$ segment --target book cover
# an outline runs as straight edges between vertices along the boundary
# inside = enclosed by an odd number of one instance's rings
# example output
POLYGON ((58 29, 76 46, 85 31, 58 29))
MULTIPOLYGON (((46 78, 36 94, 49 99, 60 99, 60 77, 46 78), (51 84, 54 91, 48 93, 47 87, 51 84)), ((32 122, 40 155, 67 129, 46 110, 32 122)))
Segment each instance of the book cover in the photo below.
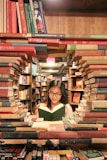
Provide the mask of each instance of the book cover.
POLYGON ((40 13, 39 17, 41 14, 41 20, 42 22, 41 21, 42 25, 42 33, 45 33, 46 35, 47 31, 45 20, 44 10, 43 7, 42 0, 38 0, 38 4, 39 8, 38 8, 40 12, 40 13))
POLYGON ((45 119, 43 120, 48 120, 49 121, 54 120, 58 120, 63 119, 61 118, 65 116, 65 106, 59 105, 56 107, 54 107, 56 108, 52 110, 52 111, 47 108, 48 107, 41 106, 38 108, 39 116, 40 117, 45 119))
POLYGON ((73 95, 72 102, 75 103, 79 103, 80 101, 81 93, 79 92, 74 92, 73 95))

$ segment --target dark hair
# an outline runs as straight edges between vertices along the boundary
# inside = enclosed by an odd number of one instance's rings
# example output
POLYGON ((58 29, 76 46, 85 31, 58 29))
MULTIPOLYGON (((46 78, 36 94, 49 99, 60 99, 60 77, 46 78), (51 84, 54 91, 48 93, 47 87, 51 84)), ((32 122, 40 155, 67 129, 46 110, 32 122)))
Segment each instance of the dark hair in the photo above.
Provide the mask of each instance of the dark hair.
MULTIPOLYGON (((68 95, 65 88, 65 84, 59 80, 52 80, 49 85, 48 87, 48 91, 49 93, 50 88, 57 86, 60 88, 62 96, 61 97, 61 101, 60 99, 61 103, 66 104, 68 103, 68 95)), ((48 93, 47 99, 47 107, 49 107, 50 109, 51 105, 51 101, 49 97, 49 95, 48 93)))

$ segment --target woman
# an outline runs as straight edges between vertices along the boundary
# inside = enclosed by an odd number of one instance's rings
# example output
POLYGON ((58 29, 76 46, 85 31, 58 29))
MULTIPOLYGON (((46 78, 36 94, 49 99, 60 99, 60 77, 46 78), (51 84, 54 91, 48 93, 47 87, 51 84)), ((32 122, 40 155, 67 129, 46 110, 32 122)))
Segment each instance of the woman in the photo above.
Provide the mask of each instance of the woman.
POLYGON ((50 82, 48 90, 48 95, 46 103, 41 103, 37 105, 35 109, 35 113, 37 116, 37 118, 45 118, 43 119, 49 121, 62 120, 62 117, 68 117, 72 115, 73 113, 71 106, 68 103, 67 105, 68 101, 68 97, 66 91, 65 86, 61 81, 57 80, 54 80, 50 82))

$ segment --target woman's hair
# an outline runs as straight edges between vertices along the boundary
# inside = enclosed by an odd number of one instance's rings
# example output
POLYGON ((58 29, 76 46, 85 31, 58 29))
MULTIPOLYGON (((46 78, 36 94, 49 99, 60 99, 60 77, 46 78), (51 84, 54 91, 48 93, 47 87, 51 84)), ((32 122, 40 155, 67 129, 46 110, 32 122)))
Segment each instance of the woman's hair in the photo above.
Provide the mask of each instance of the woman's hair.
POLYGON ((51 105, 51 101, 49 97, 49 92, 50 88, 57 86, 60 88, 61 92, 61 97, 60 102, 64 104, 67 104, 68 102, 68 95, 65 88, 65 84, 59 80, 52 80, 49 85, 48 87, 48 91, 47 102, 47 107, 49 107, 50 109, 51 105))

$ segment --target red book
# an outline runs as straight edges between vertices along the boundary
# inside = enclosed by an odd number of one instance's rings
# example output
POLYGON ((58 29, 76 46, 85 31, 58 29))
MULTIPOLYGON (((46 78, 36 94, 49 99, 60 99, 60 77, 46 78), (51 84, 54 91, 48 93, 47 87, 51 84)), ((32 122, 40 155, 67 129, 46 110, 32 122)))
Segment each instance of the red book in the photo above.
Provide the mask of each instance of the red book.
POLYGON ((60 42, 58 43, 63 44, 85 44, 98 45, 107 45, 107 41, 96 40, 92 41, 94 40, 89 41, 91 40, 60 40, 60 42))
POLYGON ((94 64, 96 65, 90 65, 86 68, 89 69, 107 69, 107 65, 105 64, 100 64, 102 65, 98 64, 94 64))
POLYGON ((11 86, 12 87, 13 86, 13 82, 11 81, 0 81, 0 88, 3 87, 10 87, 11 86))
MULTIPOLYGON (((17 33, 17 19, 16 6, 16 2, 15 1, 11 1, 11 18, 10 16, 11 20, 11 32, 13 33, 17 33), (13 13, 14 13, 14 14, 13 15, 13 13)), ((9 17, 9 16, 8 15, 8 17, 9 17)))
POLYGON ((0 32, 0 38, 22 38, 20 39, 25 38, 26 38, 27 34, 19 33, 4 33, 0 32))
POLYGON ((78 133, 78 138, 107 138, 107 132, 106 131, 92 130, 88 131, 84 130, 82 131, 77 131, 78 133))
POLYGON ((24 0, 18 0, 19 10, 21 23, 22 31, 22 33, 27 33, 27 25, 25 13, 24 4, 24 0))
POLYGON ((14 95, 13 90, 3 89, 1 90, 0 88, 0 97, 9 97, 14 95))
POLYGON ((14 72, 14 69, 13 69, 10 67, 1 67, 0 70, 0 74, 12 74, 13 76, 14 72))
POLYGON ((26 59, 27 60, 28 59, 28 55, 26 53, 22 52, 0 52, 0 57, 3 57, 1 56, 5 57, 9 56, 7 57, 22 57, 22 59, 26 59))
POLYGON ((28 38, 28 42, 31 43, 41 43, 54 44, 59 44, 59 39, 57 38, 28 38))
POLYGON ((6 33, 4 34, 11 33, 11 1, 10 0, 6 0, 6 33), (9 15, 10 15, 10 16, 9 17, 9 15))
POLYGON ((95 118, 106 118, 107 116, 107 112, 85 112, 83 116, 83 117, 92 118, 90 117, 95 118))
POLYGON ((62 139, 67 138, 65 139, 73 138, 71 139, 78 138, 78 133, 75 131, 58 131, 60 132, 56 131, 41 131, 40 133, 39 131, 38 137, 41 139, 45 139, 43 138, 49 139, 47 138, 51 139, 55 139, 58 138, 58 139, 62 139))
POLYGON ((30 56, 36 56, 36 51, 34 46, 15 46, 7 45, 3 45, 1 46, 0 47, 0 51, 7 52, 5 51, 12 52, 24 52, 25 54, 25 52, 30 56))

